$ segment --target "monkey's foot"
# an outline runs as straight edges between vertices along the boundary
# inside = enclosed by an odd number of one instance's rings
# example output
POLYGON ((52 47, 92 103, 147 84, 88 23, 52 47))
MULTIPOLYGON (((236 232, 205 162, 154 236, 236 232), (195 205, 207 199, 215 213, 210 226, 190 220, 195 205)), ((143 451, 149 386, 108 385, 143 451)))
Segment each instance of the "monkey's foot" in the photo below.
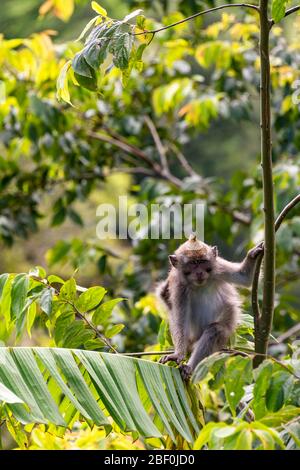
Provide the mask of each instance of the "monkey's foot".
POLYGON ((184 358, 176 353, 172 353, 161 357, 159 361, 162 364, 164 364, 169 361, 173 361, 177 363, 179 365, 182 361, 183 359, 184 358))
POLYGON ((256 246, 248 252, 248 257, 252 259, 256 259, 262 252, 263 254, 264 248, 264 243, 262 242, 256 246))
POLYGON ((188 381, 190 379, 192 372, 192 370, 190 366, 186 364, 181 364, 179 367, 180 372, 181 376, 184 381, 188 381))

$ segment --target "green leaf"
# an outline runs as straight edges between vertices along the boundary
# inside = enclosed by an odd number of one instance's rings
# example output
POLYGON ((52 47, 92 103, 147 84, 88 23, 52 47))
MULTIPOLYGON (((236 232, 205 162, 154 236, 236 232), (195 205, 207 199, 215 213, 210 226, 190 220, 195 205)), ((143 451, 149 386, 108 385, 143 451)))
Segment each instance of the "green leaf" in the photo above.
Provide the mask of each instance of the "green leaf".
POLYGON ((50 316, 52 311, 52 304, 53 296, 55 292, 53 288, 45 288, 43 292, 39 299, 39 303, 42 310, 43 311, 48 315, 46 316, 50 316))
MULTIPOLYGON (((93 77, 91 78, 85 77, 87 76, 80 75, 75 72, 74 75, 78 83, 83 87, 91 91, 96 91, 97 89, 97 81, 96 76, 93 71, 93 77)), ((91 69, 92 71, 94 70, 92 69, 91 69)))
POLYGON ((66 282, 63 279, 56 275, 49 275, 47 279, 49 284, 57 283, 59 284, 63 284, 66 282))
POLYGON ((217 352, 202 360, 197 366, 194 372, 192 377, 192 381, 195 383, 202 381, 206 377, 209 372, 213 373, 212 369, 216 364, 217 370, 218 370, 221 365, 225 363, 226 360, 230 358, 230 355, 226 353, 221 353, 217 352))
POLYGON ((70 250, 72 245, 68 242, 61 240, 59 240, 53 248, 47 251, 46 257, 47 263, 51 266, 61 261, 67 254, 70 250))
POLYGON ((287 0, 272 0, 272 17, 275 22, 276 23, 280 21, 285 15, 285 12, 287 0))
POLYGON ((266 395, 271 379, 273 371, 273 364, 269 361, 265 361, 256 369, 256 376, 254 388, 253 393, 254 398, 252 406, 253 406, 253 410, 255 414, 255 418, 258 419, 262 418, 267 412, 266 404, 265 399, 266 395))
POLYGON ((63 345, 63 342, 66 331, 68 331, 70 326, 75 319, 75 314, 71 306, 67 304, 64 308, 64 309, 57 319, 55 323, 54 333, 54 337, 56 345, 61 346, 63 345))
POLYGON ((52 218, 51 223, 52 226, 57 226, 63 223, 67 214, 66 208, 62 207, 57 211, 55 212, 52 218))
POLYGON ((35 266, 35 268, 30 270, 29 273, 29 275, 34 276, 36 276, 42 279, 45 279, 46 277, 46 272, 44 268, 40 266, 35 266))
POLYGON ((124 324, 118 324, 108 327, 105 331, 105 336, 108 338, 110 338, 116 335, 122 331, 125 326, 124 324))
POLYGON ((42 374, 36 362, 33 352, 28 348, 15 348, 13 352, 13 356, 19 367, 23 378, 30 390, 33 399, 37 402, 42 414, 46 419, 55 424, 64 426, 65 422, 60 413, 58 408, 49 391, 45 382, 42 374), (34 387, 31 385, 34 384, 34 387))
POLYGON ((241 430, 237 437, 235 446, 234 447, 235 450, 251 450, 252 448, 252 441, 253 439, 251 431, 248 429, 245 429, 241 430))
POLYGON ((107 11, 95 1, 92 1, 91 4, 92 9, 97 13, 102 16, 105 17, 107 17, 107 11))
POLYGON ((61 299, 65 299, 73 302, 74 301, 76 300, 76 293, 77 291, 76 286, 76 282, 74 278, 72 278, 70 279, 64 283, 60 291, 59 298, 61 299))
POLYGON ((74 210, 70 208, 69 208, 67 212, 71 220, 76 224, 80 226, 83 226, 83 221, 80 215, 74 210))
POLYGON ((70 324, 69 324, 67 329, 63 333, 62 338, 61 345, 66 348, 77 348, 81 347, 88 341, 92 339, 95 335, 94 331, 87 326, 83 320, 77 320, 70 324))
POLYGON ((74 58, 72 62, 72 67, 74 71, 74 74, 78 82, 83 86, 94 91, 97 87, 97 83, 96 76, 94 70, 90 66, 85 59, 83 50, 82 52, 77 53, 74 58))
POLYGON ((266 393, 266 406, 269 411, 278 411, 285 403, 289 397, 293 387, 294 381, 293 376, 287 372, 279 371, 272 374, 271 381, 266 393))
POLYGON ((99 16, 95 16, 97 17, 92 18, 87 24, 84 28, 79 36, 75 41, 76 42, 77 42, 81 41, 90 29, 92 28, 99 18, 99 16))
POLYGON ((27 274, 18 274, 15 278, 12 285, 11 294, 11 319, 18 319, 22 314, 23 310, 25 306, 29 283, 29 279, 27 274))
POLYGON ((279 427, 286 423, 290 421, 294 418, 300 415, 300 408, 290 405, 289 405, 274 413, 271 413, 266 415, 262 418, 259 421, 267 426, 274 427, 279 427))
POLYGON ((3 316, 5 320, 7 330, 10 326, 11 320, 11 290, 14 277, 13 275, 9 275, 4 284, 2 288, 2 293, 0 307, 1 313, 3 316))
POLYGON ((115 306, 121 302, 122 301, 127 299, 124 298, 117 298, 103 303, 97 308, 93 314, 92 320, 94 324, 98 325, 99 324, 103 324, 109 317, 112 313, 113 310, 115 306))
POLYGON ((5 273, 0 275, 0 301, 1 299, 4 287, 6 282, 9 277, 9 274, 5 273))
POLYGON ((115 66, 121 69, 125 69, 128 67, 131 48, 132 46, 132 37, 128 34, 130 33, 123 33, 115 40, 114 44, 114 48, 113 52, 114 56, 113 61, 115 66))
POLYGON ((99 38, 101 39, 97 39, 86 47, 84 50, 83 54, 86 61, 93 69, 97 70, 99 67, 104 61, 107 55, 107 50, 109 42, 106 38, 99 38))
POLYGON ((88 289, 80 295, 76 302, 75 303, 77 309, 82 313, 92 310, 98 306, 106 293, 106 291, 103 287, 97 286, 95 286, 88 289))
POLYGON ((23 403, 23 400, 15 395, 15 394, 4 385, 1 382, 0 385, 0 401, 7 403, 23 403))
POLYGON ((58 100, 62 100, 72 105, 71 101, 70 100, 70 95, 68 85, 68 72, 72 62, 71 60, 68 60, 61 69, 58 77, 56 87, 57 85, 57 96, 58 100))
POLYGON ((148 361, 111 354, 80 350, 73 350, 54 348, 20 348, 0 348, 0 381, 8 390, 21 399, 23 403, 5 403, 8 409, 16 419, 23 423, 50 423, 66 426, 78 412, 81 415, 79 421, 84 419, 99 426, 105 426, 107 432, 111 429, 111 419, 115 422, 123 432, 132 432, 136 439, 140 435, 147 438, 151 437, 162 438, 162 433, 170 436, 175 444, 179 435, 190 442, 193 442, 190 428, 192 415, 179 370, 148 361), (159 422, 160 432, 154 422, 159 422))
POLYGON ((228 426, 224 423, 208 423, 203 427, 198 436, 194 444, 193 450, 200 450, 203 446, 209 442, 212 434, 215 429, 219 429, 223 427, 227 427, 228 426))
POLYGON ((236 414, 236 408, 244 394, 244 386, 250 383, 252 378, 252 360, 247 357, 236 356, 232 358, 227 362, 225 372, 225 391, 226 397, 232 412, 235 417, 236 414))
POLYGON ((26 324, 27 330, 29 337, 31 337, 31 330, 35 320, 36 316, 36 310, 37 310, 36 306, 36 302, 32 302, 29 306, 28 308, 26 320, 26 324))

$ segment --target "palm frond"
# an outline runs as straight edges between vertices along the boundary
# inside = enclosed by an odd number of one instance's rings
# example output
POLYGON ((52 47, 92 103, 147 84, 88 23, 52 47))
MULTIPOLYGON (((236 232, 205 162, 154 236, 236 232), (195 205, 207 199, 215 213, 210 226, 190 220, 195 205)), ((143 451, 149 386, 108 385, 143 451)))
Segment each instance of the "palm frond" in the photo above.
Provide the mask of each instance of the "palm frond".
POLYGON ((167 434, 176 444, 176 435, 179 435, 189 442, 193 442, 193 436, 199 433, 199 426, 191 410, 188 396, 183 382, 177 369, 149 361, 113 354, 71 349, 49 348, 35 348, 17 347, 15 348, 0 348, 0 386, 5 392, 0 397, 9 411, 22 423, 50 423, 66 427, 70 426, 75 416, 103 427, 109 432, 113 421, 123 432, 132 432, 134 436, 153 437, 161 438, 167 434))

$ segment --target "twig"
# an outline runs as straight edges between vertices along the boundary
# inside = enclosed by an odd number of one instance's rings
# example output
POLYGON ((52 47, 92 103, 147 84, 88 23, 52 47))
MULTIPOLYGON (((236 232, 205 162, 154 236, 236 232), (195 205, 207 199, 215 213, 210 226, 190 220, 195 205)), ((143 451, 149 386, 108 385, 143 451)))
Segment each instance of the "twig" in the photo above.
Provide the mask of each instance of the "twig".
POLYGON ((278 230, 287 214, 300 202, 300 194, 299 194, 287 204, 281 212, 277 218, 275 222, 275 231, 277 231, 278 230))
POLYGON ((124 141, 124 139, 119 139, 103 133, 90 131, 88 134, 91 138, 97 139, 115 146, 119 148, 125 152, 130 154, 142 160, 153 169, 154 173, 162 179, 167 180, 178 188, 181 188, 182 184, 180 180, 169 172, 165 172, 163 168, 156 162, 155 162, 144 152, 138 148, 124 141))
POLYGON ((169 354, 174 352, 174 350, 169 350, 165 351, 148 351, 140 352, 124 353, 121 355, 128 356, 137 357, 145 355, 162 355, 169 354))
POLYGON ((191 20, 197 17, 202 16, 209 13, 228 8, 243 7, 253 9, 257 11, 259 11, 259 7, 255 5, 244 3, 241 3, 237 4, 226 4, 216 7, 205 10, 194 14, 181 20, 157 29, 153 30, 146 30, 142 32, 134 33, 132 34, 135 36, 149 34, 153 34, 153 35, 159 32, 176 26, 191 20))
POLYGON ((293 336, 300 332, 300 324, 296 324, 284 333, 276 338, 276 344, 279 343, 283 343, 284 341, 292 336, 293 336))
POLYGON ((163 168, 166 172, 169 172, 168 162, 167 161, 166 154, 166 150, 161 140, 157 130, 153 122, 149 116, 144 116, 144 120, 147 126, 150 131, 154 141, 160 158, 161 164, 163 168))
POLYGON ((200 178, 199 174, 193 169, 184 155, 177 147, 177 146, 172 143, 170 143, 170 146, 174 153, 177 158, 187 173, 191 176, 195 176, 199 178, 200 178))
MULTIPOLYGON (((252 307, 254 318, 255 332, 258 332, 258 328, 261 314, 260 311, 258 299, 258 292, 259 278, 261 266, 264 255, 263 251, 257 258, 256 263, 252 286, 252 307)), ((300 194, 298 194, 285 206, 276 219, 275 224, 275 232, 277 232, 281 225, 283 221, 288 214, 300 201, 300 194)))

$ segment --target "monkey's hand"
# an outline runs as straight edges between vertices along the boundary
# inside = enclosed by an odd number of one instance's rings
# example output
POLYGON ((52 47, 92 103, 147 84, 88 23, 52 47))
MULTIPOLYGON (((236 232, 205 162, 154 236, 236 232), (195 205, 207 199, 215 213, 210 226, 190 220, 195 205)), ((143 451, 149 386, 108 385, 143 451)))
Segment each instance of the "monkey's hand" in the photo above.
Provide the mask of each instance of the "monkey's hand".
POLYGON ((186 364, 181 364, 179 367, 180 372, 181 376, 184 381, 188 381, 190 379, 192 372, 192 370, 190 366, 186 364))
POLYGON ((183 361, 184 357, 184 356, 178 353, 174 352, 174 353, 169 354, 161 357, 159 361, 162 364, 164 364, 169 361, 173 361, 177 363, 178 365, 183 361))
POLYGON ((250 250, 247 254, 247 257, 254 260, 255 259, 262 253, 263 253, 264 249, 264 243, 262 242, 250 250))

